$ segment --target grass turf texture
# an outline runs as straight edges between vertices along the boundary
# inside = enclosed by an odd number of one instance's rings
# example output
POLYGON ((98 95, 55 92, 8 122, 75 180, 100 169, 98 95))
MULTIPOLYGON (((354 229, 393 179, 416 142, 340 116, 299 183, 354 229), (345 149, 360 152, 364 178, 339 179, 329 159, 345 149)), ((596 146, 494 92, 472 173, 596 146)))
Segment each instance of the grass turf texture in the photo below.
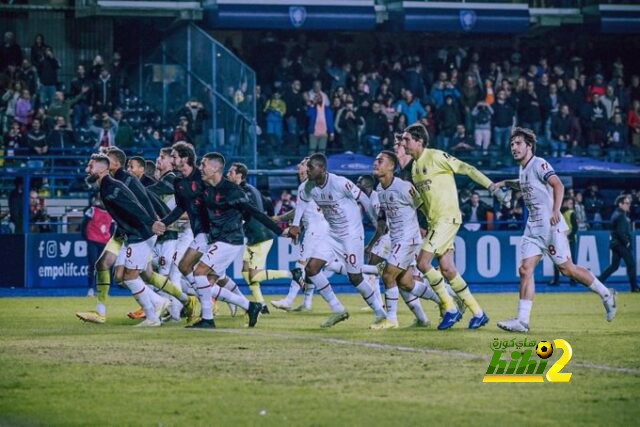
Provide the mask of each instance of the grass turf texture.
MULTIPOLYGON (((494 323, 514 315, 516 294, 480 294, 476 296, 491 318, 490 324, 476 332, 465 329, 470 313, 450 331, 430 329, 368 331, 373 315, 359 311, 364 303, 358 295, 340 295, 353 317, 329 330, 318 329, 328 313, 325 302, 315 296, 313 313, 286 313, 272 309, 272 314, 261 317, 256 329, 244 329, 242 317, 230 318, 225 303, 217 320, 218 330, 185 330, 182 324, 169 324, 159 328, 139 330, 124 315, 136 305, 132 298, 110 298, 107 325, 82 324, 73 313, 93 306, 92 298, 0 298, 0 425, 69 425, 73 424, 142 425, 283 425, 401 425, 409 423, 434 424, 549 424, 562 420, 564 424, 633 424, 640 414, 637 398, 640 390, 640 360, 638 356, 637 326, 640 321, 640 297, 628 293, 618 294, 618 315, 612 324, 606 322, 599 298, 592 294, 538 294, 533 310, 531 334, 521 335, 500 331, 494 323), (570 383, 516 384, 485 384, 481 383, 492 353, 488 345, 495 339, 526 338, 537 341, 563 338, 573 346, 573 357, 563 371, 573 373, 570 383)), ((410 324, 413 315, 402 305, 399 314, 401 326, 410 324)), ((433 324, 437 319, 435 304, 422 303, 433 324)), ((549 367, 559 356, 560 350, 551 357, 549 367)))

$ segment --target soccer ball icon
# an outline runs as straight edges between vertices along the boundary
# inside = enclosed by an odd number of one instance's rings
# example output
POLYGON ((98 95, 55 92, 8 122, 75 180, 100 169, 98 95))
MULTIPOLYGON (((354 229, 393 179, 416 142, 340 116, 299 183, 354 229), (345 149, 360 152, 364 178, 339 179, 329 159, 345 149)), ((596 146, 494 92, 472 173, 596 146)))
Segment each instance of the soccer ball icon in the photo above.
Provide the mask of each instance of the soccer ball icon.
POLYGON ((536 354, 542 359, 548 359, 553 353, 553 347, 551 343, 547 341, 542 341, 537 344, 536 349, 536 354))

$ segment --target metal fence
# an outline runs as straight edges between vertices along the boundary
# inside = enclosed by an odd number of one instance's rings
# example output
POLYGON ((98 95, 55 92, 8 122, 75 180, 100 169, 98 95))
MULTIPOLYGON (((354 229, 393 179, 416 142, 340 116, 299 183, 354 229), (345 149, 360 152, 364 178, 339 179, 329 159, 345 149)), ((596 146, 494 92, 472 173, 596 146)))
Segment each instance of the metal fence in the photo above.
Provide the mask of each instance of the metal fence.
POLYGON ((254 96, 256 81, 255 72, 226 48, 197 26, 190 24, 174 31, 164 38, 158 47, 149 54, 140 58, 139 65, 134 76, 132 88, 148 103, 156 108, 169 123, 176 123, 181 110, 190 99, 194 98, 203 104, 206 118, 201 129, 197 129, 194 144, 200 153, 213 150, 220 151, 230 160, 242 161, 250 167, 256 167, 256 109, 254 96))

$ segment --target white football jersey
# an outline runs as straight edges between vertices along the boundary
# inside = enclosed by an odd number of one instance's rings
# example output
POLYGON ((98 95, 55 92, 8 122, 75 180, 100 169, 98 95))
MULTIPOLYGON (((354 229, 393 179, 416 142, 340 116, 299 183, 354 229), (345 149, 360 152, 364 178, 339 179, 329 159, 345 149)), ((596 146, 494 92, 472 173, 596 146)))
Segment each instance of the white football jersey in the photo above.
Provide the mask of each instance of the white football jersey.
MULTIPOLYGON (((531 230, 551 230, 551 225, 550 220, 552 215, 553 207, 553 189, 548 183, 549 178, 555 175, 555 172, 549 163, 540 157, 534 156, 527 163, 524 167, 520 165, 519 174, 519 181, 524 201, 528 211, 527 228, 531 230)), ((559 222, 556 226, 560 231, 567 231, 568 227, 562 215, 559 222)))
MULTIPOLYGON (((319 235, 325 235, 328 231, 329 227, 327 222, 323 215, 322 211, 315 202, 315 201, 311 199, 306 206, 301 219, 301 224, 306 233, 313 233, 319 235)), ((299 185, 298 190, 298 195, 303 193, 307 180, 299 185)))
POLYGON ((385 214, 392 242, 409 241, 416 238, 420 240, 420 232, 416 209, 422 204, 422 201, 412 184, 395 176, 388 188, 384 188, 379 184, 376 191, 380 202, 380 208, 385 214))
POLYGON ((361 191, 354 183, 343 177, 331 173, 327 173, 327 179, 323 186, 307 183, 299 194, 303 201, 308 203, 311 200, 315 201, 317 205, 322 211, 324 217, 328 222, 331 233, 337 238, 352 236, 362 236, 364 231, 362 223, 362 218, 360 208, 357 201, 361 196, 361 191))

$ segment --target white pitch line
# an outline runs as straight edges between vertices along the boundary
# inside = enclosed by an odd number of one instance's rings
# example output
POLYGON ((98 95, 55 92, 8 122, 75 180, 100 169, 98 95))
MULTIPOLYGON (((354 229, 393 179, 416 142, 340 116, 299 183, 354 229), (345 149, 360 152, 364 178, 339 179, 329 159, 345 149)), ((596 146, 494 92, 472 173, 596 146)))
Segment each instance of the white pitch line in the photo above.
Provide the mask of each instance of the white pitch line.
MULTIPOLYGON (((386 350, 393 350, 407 352, 429 354, 435 354, 443 356, 456 356, 476 360, 491 360, 489 356, 455 350, 448 350, 420 347, 405 346, 368 341, 352 340, 338 338, 322 337, 311 335, 290 334, 275 332, 268 332, 259 330, 233 329, 214 329, 213 332, 232 333, 237 333, 246 335, 265 336, 275 338, 290 339, 309 340, 340 345, 356 346, 386 350)), ((574 361, 569 363, 578 367, 603 371, 625 373, 635 375, 640 375, 640 369, 596 364, 589 362, 574 361)))

